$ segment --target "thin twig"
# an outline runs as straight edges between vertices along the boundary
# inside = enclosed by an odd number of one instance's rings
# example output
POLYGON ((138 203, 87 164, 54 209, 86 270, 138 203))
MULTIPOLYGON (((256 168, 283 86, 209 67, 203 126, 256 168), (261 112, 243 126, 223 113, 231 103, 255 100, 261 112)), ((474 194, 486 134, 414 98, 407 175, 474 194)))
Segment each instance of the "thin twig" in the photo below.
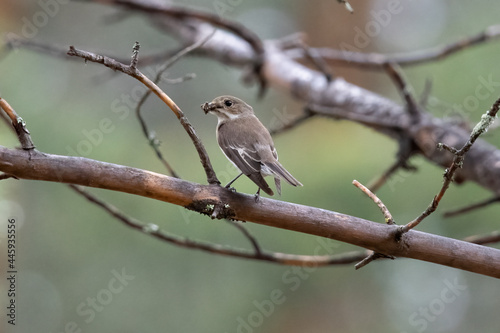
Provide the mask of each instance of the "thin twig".
MULTIPOLYGON (((14 34, 7 34, 5 41, 5 47, 6 51, 14 50, 20 48, 41 54, 45 54, 55 58, 60 58, 65 60, 72 59, 67 56, 67 46, 58 46, 35 40, 30 40, 22 38, 14 34)), ((142 67, 149 65, 158 63, 170 59, 181 51, 186 48, 183 46, 172 50, 166 50, 155 54, 147 55, 141 55, 141 63, 142 67)), ((125 58, 115 57, 111 57, 120 63, 127 63, 129 60, 125 58)), ((117 73, 111 72, 112 75, 117 73)), ((74 58, 75 61, 79 59, 74 58)))
POLYGON ((297 47, 303 50, 306 59, 310 61, 319 71, 323 73, 328 83, 332 81, 333 75, 332 71, 329 67, 325 60, 318 54, 317 49, 310 47, 305 41, 305 35, 302 33, 296 33, 274 41, 274 42, 280 49, 284 50, 297 47))
MULTIPOLYGON (((6 36, 6 46, 4 47, 5 51, 8 51, 19 48, 36 52, 36 53, 45 54, 55 58, 61 58, 65 60, 71 59, 78 60, 77 58, 68 58, 67 51, 67 47, 62 47, 50 44, 39 42, 35 40, 27 40, 13 34, 6 36)), ((184 46, 178 50, 169 50, 158 53, 157 54, 141 56, 141 66, 149 65, 164 61, 166 59, 170 59, 185 48, 184 46)), ((174 84, 188 80, 193 78, 193 74, 188 74, 183 77, 177 78, 176 79, 162 78, 163 81, 174 84)), ((118 73, 114 72, 105 72, 107 76, 101 75, 96 75, 95 81, 100 82, 108 77, 112 77, 118 73)), ((117 61, 123 63, 127 63, 129 60, 125 58, 113 57, 117 61)))
POLYGON ((396 156, 396 160, 379 178, 372 181, 368 187, 371 191, 376 192, 397 170, 402 169, 409 171, 415 171, 417 168, 409 164, 409 160, 418 150, 415 146, 413 140, 410 138, 402 135, 398 142, 398 146, 399 148, 396 156))
POLYGON ((290 129, 294 128, 310 118, 314 116, 314 114, 310 112, 305 112, 299 116, 295 118, 291 121, 286 123, 282 123, 280 127, 278 127, 274 128, 269 131, 272 136, 274 136, 282 133, 290 129))
POLYGON ((316 267, 345 264, 349 264, 358 261, 362 258, 367 255, 368 251, 354 251, 332 256, 327 255, 323 256, 295 255, 276 252, 264 252, 256 250, 255 244, 253 244, 255 251, 251 252, 244 250, 229 248, 221 245, 192 240, 163 232, 156 224, 145 224, 120 212, 116 207, 101 200, 92 194, 83 189, 81 186, 69 185, 69 187, 90 201, 103 209, 108 213, 126 225, 145 234, 171 244, 185 248, 196 249, 211 253, 229 256, 271 262, 284 265, 316 267))
POLYGON ((6 100, 0 97, 0 110, 3 110, 7 115, 9 117, 18 137, 18 139, 21 145, 22 149, 27 150, 31 150, 35 148, 34 144, 31 138, 29 130, 26 127, 26 123, 16 112, 9 104, 6 100))
POLYGON ((482 115, 481 120, 474 128, 468 140, 462 148, 458 150, 455 149, 442 144, 438 144, 438 147, 444 148, 445 147, 450 151, 454 152, 454 157, 453 161, 448 169, 447 168, 443 177, 444 181, 441 189, 424 212, 412 221, 400 228, 400 232, 395 236, 398 240, 402 234, 415 227, 424 219, 435 211, 448 188, 453 180, 454 175, 457 170, 461 168, 466 154, 480 135, 487 131, 488 127, 493 123, 500 108, 500 97, 486 113, 482 115))
POLYGON ((51 44, 42 42, 32 39, 26 39, 19 36, 13 33, 8 33, 5 37, 5 43, 4 48, 6 55, 8 51, 15 50, 21 48, 33 51, 42 54, 46 54, 52 57, 59 58, 67 58, 66 53, 66 48, 61 47, 51 44))
POLYGON ((500 197, 499 196, 495 196, 493 197, 488 199, 468 206, 463 207, 459 209, 452 211, 445 212, 443 215, 445 217, 451 217, 463 214, 474 210, 477 209, 485 207, 489 205, 500 201, 500 197))
POLYGON ((12 175, 5 173, 1 173, 0 176, 0 180, 9 179, 9 178, 13 178, 17 180, 19 180, 19 178, 13 175, 12 175))
POLYGON ((407 158, 405 159, 398 158, 385 172, 377 178, 373 180, 369 183, 367 187, 373 192, 377 192, 389 179, 397 170, 402 169, 413 171, 417 169, 407 163, 407 158))
MULTIPOLYGON (((393 63, 386 63, 384 67, 398 89, 398 90, 406 102, 408 113, 414 123, 418 123, 422 112, 419 107, 418 103, 411 92, 409 86, 404 77, 400 67, 393 63)), ((380 177, 379 177, 373 185, 368 186, 374 191, 378 190, 388 179, 395 171, 402 167, 408 167, 407 160, 413 153, 410 147, 412 141, 408 138, 403 136, 399 141, 400 148, 398 154, 398 160, 380 177)), ((381 126, 381 120, 379 116, 374 118, 369 116, 364 119, 357 115, 355 121, 369 125, 381 126)), ((324 110, 324 107, 320 106, 314 106, 310 109, 318 113, 326 113, 331 114, 333 110, 324 110)), ((345 113, 347 117, 354 117, 349 113, 345 113)), ((390 126, 394 126, 392 122, 390 126)))
MULTIPOLYGON (((353 66, 364 68, 381 69, 388 63, 396 63, 402 66, 411 66, 433 61, 444 59, 463 50, 474 46, 481 45, 500 36, 500 25, 492 25, 476 35, 468 37, 446 45, 442 45, 432 48, 409 53, 388 55, 373 53, 366 54, 358 52, 325 48, 316 48, 318 54, 333 64, 353 66)), ((306 57, 305 53, 301 48, 286 51, 289 56, 296 59, 306 57)))
POLYGON ((333 74, 328 65, 321 56, 317 53, 315 49, 310 47, 302 40, 297 40, 297 42, 298 46, 302 48, 305 52, 306 58, 310 60, 318 70, 324 74, 327 81, 329 84, 332 80, 333 74))
POLYGON ((424 86, 423 91, 420 97, 419 104, 422 107, 426 107, 428 103, 429 99, 429 98, 431 95, 433 81, 429 78, 427 78, 424 83, 424 86))
POLYGON ((245 40, 252 48, 256 54, 254 65, 254 72, 258 78, 260 87, 258 96, 263 97, 267 88, 267 82, 262 72, 264 57, 264 47, 262 41, 255 33, 239 23, 234 21, 227 20, 215 14, 196 10, 191 8, 177 7, 165 4, 151 2, 128 0, 113 0, 112 2, 145 12, 152 13, 156 15, 161 14, 181 19, 188 18, 192 18, 212 24, 214 26, 227 30, 245 40))
POLYGON ((258 257, 262 255, 262 251, 255 237, 239 222, 226 219, 226 221, 230 224, 234 226, 243 233, 243 234, 250 242, 255 252, 255 256, 258 257))
MULTIPOLYGON (((353 180, 353 184, 369 197, 379 208, 383 214, 385 219, 385 222, 390 225, 394 225, 395 223, 392 215, 383 202, 372 192, 366 187, 360 183, 356 180, 353 180)), ((376 259, 383 258, 395 259, 395 257, 376 252, 372 252, 372 253, 362 260, 355 265, 355 269, 357 270, 365 266, 376 259)))
POLYGON ((464 239, 464 241, 482 245, 500 242, 500 231, 495 231, 485 235, 478 235, 470 236, 464 239))
POLYGON ((88 61, 99 63, 114 70, 120 71, 135 78, 145 85, 149 89, 151 90, 172 110, 191 139, 198 153, 206 174, 208 183, 211 184, 220 184, 220 182, 217 178, 212 166, 208 155, 203 144, 197 135, 194 129, 182 111, 172 99, 153 82, 138 70, 118 62, 113 59, 108 57, 77 49, 70 45, 70 49, 67 54, 71 56, 76 56, 84 59, 88 61))
POLYGON ((390 62, 386 63, 384 67, 392 80, 395 84, 406 103, 407 110, 411 117, 414 122, 418 121, 421 114, 421 111, 417 102, 410 90, 410 87, 404 78, 403 74, 400 67, 395 63, 390 62))
POLYGON ((383 258, 384 259, 389 259, 394 260, 395 258, 394 256, 386 255, 380 253, 376 253, 374 252, 369 255, 361 261, 359 262, 355 265, 355 269, 357 270, 367 265, 371 262, 375 260, 383 258))
MULTIPOLYGON (((152 90, 147 90, 139 101, 136 107, 136 114, 142 129, 143 133, 158 157, 165 167, 173 177, 179 178, 179 176, 164 157, 159 148, 159 141, 154 132, 149 131, 146 123, 141 113, 142 107, 146 100, 151 94, 152 90)), ((156 76, 153 81, 157 85, 161 82, 164 72, 173 66, 177 61, 190 52, 201 46, 212 37, 215 31, 201 39, 197 42, 181 50, 161 66, 156 74, 156 76)))
POLYGON ((370 198, 379 208, 384 216, 385 220, 386 223, 390 225, 394 225, 395 223, 391 213, 390 212, 383 202, 372 192, 366 187, 356 180, 353 180, 352 184, 356 186, 358 188, 370 198))
POLYGON ((137 66, 138 62, 140 45, 139 42, 136 41, 133 48, 131 60, 130 67, 133 71, 137 70, 137 66))

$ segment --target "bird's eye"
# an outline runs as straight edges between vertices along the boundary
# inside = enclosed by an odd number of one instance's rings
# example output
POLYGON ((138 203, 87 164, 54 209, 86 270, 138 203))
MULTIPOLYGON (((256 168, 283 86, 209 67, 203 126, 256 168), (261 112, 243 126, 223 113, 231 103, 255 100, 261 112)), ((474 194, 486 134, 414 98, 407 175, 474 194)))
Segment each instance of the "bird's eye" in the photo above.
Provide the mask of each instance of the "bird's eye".
POLYGON ((225 99, 224 104, 229 107, 233 105, 233 102, 230 100, 226 100, 225 99))

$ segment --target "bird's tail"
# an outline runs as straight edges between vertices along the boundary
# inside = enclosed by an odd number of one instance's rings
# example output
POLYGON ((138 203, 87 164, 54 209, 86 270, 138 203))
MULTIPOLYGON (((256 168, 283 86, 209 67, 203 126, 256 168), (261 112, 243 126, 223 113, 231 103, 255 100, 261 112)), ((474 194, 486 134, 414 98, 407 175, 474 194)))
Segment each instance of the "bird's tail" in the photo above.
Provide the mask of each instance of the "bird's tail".
MULTIPOLYGON (((285 179, 290 185, 297 186, 303 186, 303 184, 301 183, 290 174, 278 161, 271 163, 264 163, 264 165, 268 167, 273 173, 281 178, 285 179)), ((278 184, 276 184, 277 186, 278 188, 278 184)))
POLYGON ((267 194, 273 197, 274 193, 265 180, 263 176, 259 173, 253 173, 248 175, 247 175, 257 186, 267 194))

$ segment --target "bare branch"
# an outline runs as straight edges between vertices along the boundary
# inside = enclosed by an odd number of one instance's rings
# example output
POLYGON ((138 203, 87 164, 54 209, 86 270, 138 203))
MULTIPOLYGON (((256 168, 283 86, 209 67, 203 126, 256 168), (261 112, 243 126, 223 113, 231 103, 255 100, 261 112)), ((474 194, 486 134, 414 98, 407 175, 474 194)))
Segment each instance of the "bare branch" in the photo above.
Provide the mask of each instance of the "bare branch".
MULTIPOLYGON (((353 184, 369 197, 379 208, 384 215, 385 221, 388 225, 395 225, 394 219, 393 219, 392 215, 383 202, 372 192, 366 187, 360 183, 356 180, 353 180, 353 184)), ((383 254, 384 253, 373 252, 361 261, 354 266, 356 270, 361 268, 365 266, 371 262, 379 258, 385 258, 394 259, 396 257, 383 254)))
POLYGON ((393 256, 385 255, 381 253, 379 253, 373 252, 361 261, 355 265, 355 269, 357 270, 367 265, 368 264, 373 261, 381 258, 385 259, 389 259, 393 260, 396 258, 393 256))
POLYGON ((295 118, 291 121, 287 123, 282 123, 280 127, 277 127, 269 130, 272 136, 280 134, 288 130, 296 127, 304 122, 314 116, 314 114, 310 112, 305 112, 299 116, 295 118))
MULTIPOLYGON (((159 141, 154 133, 150 131, 147 127, 146 123, 142 116, 141 111, 142 106, 150 95, 153 90, 147 90, 141 98, 138 103, 136 109, 136 115, 140 123, 143 133, 146 137, 157 156, 172 176, 179 178, 178 174, 175 172, 171 166, 165 159, 159 148, 159 141)), ((161 66, 156 75, 153 81, 155 84, 159 84, 165 71, 167 70, 180 59, 184 56, 202 45, 209 39, 213 36, 213 32, 204 38, 185 48, 180 51, 161 66)))
MULTIPOLYGON (((453 155, 436 149, 436 143, 440 142, 452 146, 466 142, 470 134, 467 130, 424 112, 419 122, 415 124, 401 106, 374 93, 348 83, 340 78, 336 78, 329 83, 325 79, 323 74, 305 67, 290 58, 289 54, 278 44, 271 41, 264 44, 266 58, 262 72, 270 84, 280 88, 304 103, 322 108, 322 115, 334 118, 343 118, 358 121, 383 134, 400 141, 402 133, 406 135, 413 152, 420 154, 437 165, 448 167, 453 159, 453 155)), ((495 193, 500 191, 500 169, 492 167, 500 162, 500 156, 496 147, 479 139, 468 154, 468 158, 462 169, 458 171, 455 178, 457 184, 467 180, 474 181, 495 193)), ((249 47, 247 42, 225 31, 218 31, 210 41, 201 47, 198 53, 218 60, 227 65, 242 66, 255 64, 255 51, 249 47)), ((213 30, 212 26, 193 20, 163 20, 159 23, 152 14, 151 18, 185 45, 193 43, 213 30)), ((497 26, 492 26, 482 33, 487 38, 468 38, 472 43, 457 42, 452 44, 461 45, 478 45, 494 39, 500 32, 497 26)), ((387 62, 385 55, 378 68, 387 62)), ((398 63, 399 59, 389 58, 393 62, 398 63)), ((455 52, 463 48, 457 48, 455 52)), ((442 50, 441 46, 436 49, 442 50)))
POLYGON ((495 243, 500 242, 500 231, 495 231, 485 235, 480 235, 470 236, 464 239, 464 241, 470 242, 476 244, 482 244, 480 245, 495 243))
POLYGON ((193 127, 189 122, 182 111, 168 95, 160 89, 157 85, 135 68, 120 63, 115 60, 108 57, 94 54, 86 51, 78 50, 71 46, 68 55, 80 57, 88 61, 99 63, 114 70, 120 71, 135 78, 145 85, 149 89, 155 93, 175 114, 191 139, 198 153, 206 174, 208 183, 211 184, 220 184, 220 183, 216 176, 207 153, 202 142, 198 137, 193 127))
POLYGON ((3 180, 11 178, 18 179, 18 178, 12 175, 4 173, 1 173, 0 176, 0 180, 3 180))
MULTIPOLYGON (((488 127, 493 123, 500 108, 500 97, 485 114, 481 117, 481 121, 474 127, 469 139, 462 148, 458 150, 448 147, 448 150, 454 153, 454 158, 452 163, 449 168, 445 171, 443 184, 441 189, 437 195, 433 199, 431 203, 423 213, 415 219, 399 229, 403 233, 415 227, 424 219, 435 211, 453 179, 455 172, 460 168, 461 168, 466 155, 480 135, 487 131, 488 127)), ((441 147, 446 146, 440 143, 441 147)), ((397 235, 398 238, 401 235, 397 235)))
POLYGON ((406 232, 400 242, 395 241, 394 235, 399 231, 397 226, 382 224, 343 214, 312 207, 263 198, 256 203, 253 196, 233 192, 217 185, 201 185, 148 171, 77 157, 58 156, 39 152, 35 150, 31 152, 7 148, 0 146, 0 171, 24 179, 33 179, 88 186, 133 194, 172 203, 208 215, 212 214, 211 206, 219 205, 226 208, 221 217, 231 216, 236 219, 329 238, 359 246, 386 255, 411 258, 453 267, 493 277, 500 278, 500 250, 412 230, 406 232))
POLYGON ((255 252, 255 256, 257 257, 261 256, 263 252, 262 251, 255 237, 242 225, 238 222, 229 220, 226 220, 228 223, 234 226, 243 233, 243 234, 250 242, 255 252))
POLYGON ((432 88, 432 80, 428 78, 425 80, 424 87, 423 92, 422 92, 420 97, 419 104, 422 107, 426 107, 428 103, 429 98, 431 94, 432 88))
MULTIPOLYGON (((409 230, 399 242, 395 242, 392 236, 401 232, 397 227, 378 224, 337 213, 266 199, 257 204, 245 195, 230 193, 217 186, 203 186, 170 178, 161 178, 156 174, 115 165, 93 164, 98 162, 82 159, 78 160, 35 152, 32 160, 28 159, 25 152, 0 148, 0 168, 3 172, 23 178, 68 182, 113 189, 147 196, 181 205, 211 216, 216 212, 209 206, 220 208, 215 217, 231 217, 277 227, 330 237, 368 248, 375 252, 421 259, 498 277, 500 268, 497 250, 409 230), (114 179, 115 173, 123 176, 119 183, 114 179), (84 169, 85 163, 90 163, 95 169, 84 169), (130 180, 131 184, 123 184, 123 180, 130 180), (105 175, 111 179, 102 179, 105 175)), ((325 110, 324 114, 334 118, 340 116, 328 111, 341 110, 343 116, 365 120, 364 124, 394 138, 400 139, 403 132, 414 146, 416 151, 437 164, 448 167, 456 157, 448 151, 437 151, 435 142, 442 142, 444 147, 458 146, 466 141, 470 133, 424 113, 417 123, 398 105, 380 96, 336 78, 330 82, 322 74, 304 67, 293 61, 272 43, 263 46, 266 61, 260 73, 271 83, 280 87, 308 105, 313 102, 325 110)), ((470 151, 463 168, 450 175, 457 180, 472 180, 493 191, 500 189, 499 171, 493 167, 499 159, 497 148, 478 139, 470 151)), ((256 51, 248 47, 247 42, 226 38, 228 34, 224 31, 201 49, 204 54, 221 60, 228 64, 247 65, 256 63, 256 51)), ((181 15, 181 20, 169 20, 165 24, 173 27, 174 34, 186 44, 199 40, 200 34, 206 32, 207 24, 201 24, 196 20, 183 20, 190 17, 181 15), (190 29, 177 29, 185 25, 190 29)))
POLYGON ((325 75, 325 80, 326 78, 327 82, 331 82, 333 75, 330 69, 324 60, 316 51, 316 50, 308 46, 303 40, 299 39, 298 41, 297 39, 297 46, 303 49, 305 53, 307 59, 311 61, 317 69, 325 75))
POLYGON ((22 148, 25 150, 31 150, 35 148, 34 144, 31 138, 30 133, 26 127, 26 123, 15 111, 9 104, 6 100, 0 97, 0 110, 4 111, 10 119, 15 130, 22 148))
POLYGON ((260 86, 259 95, 261 98, 263 96, 267 87, 267 83, 262 73, 262 68, 264 59, 264 49, 263 44, 259 37, 252 31, 240 24, 234 21, 227 20, 214 14, 207 12, 199 11, 191 8, 177 7, 166 4, 129 0, 96 0, 96 2, 115 3, 139 11, 150 13, 165 15, 179 19, 194 19, 209 23, 214 26, 230 31, 244 40, 251 46, 255 53, 253 66, 254 72, 258 77, 260 86))
POLYGON ((489 205, 500 201, 500 197, 499 196, 495 196, 493 197, 477 203, 455 210, 446 212, 442 215, 445 217, 452 217, 473 211, 473 210, 485 207, 489 205))
POLYGON ((418 103, 412 94, 409 86, 403 76, 403 74, 400 68, 397 64, 389 62, 384 67, 391 78, 396 85, 400 93, 406 101, 407 110, 414 122, 418 122, 421 112, 418 103))
MULTIPOLYGON (((446 45, 441 45, 430 49, 407 53, 402 54, 388 55, 373 53, 368 54, 350 51, 325 48, 316 48, 317 53, 332 64, 350 66, 354 66, 362 68, 381 69, 388 63, 395 63, 401 66, 410 66, 417 65, 432 61, 441 60, 465 50, 471 47, 480 45, 500 37, 500 25, 492 25, 476 35, 465 38, 446 45)), ((306 57, 305 52, 299 48, 287 51, 287 55, 296 59, 306 57)))
POLYGON ((139 54, 140 45, 139 42, 136 41, 133 48, 131 60, 130 66, 131 70, 136 71, 137 69, 138 60, 139 54))
POLYGON ((243 250, 226 247, 218 244, 213 244, 181 237, 163 232, 156 224, 145 224, 120 212, 118 208, 103 201, 79 186, 69 185, 70 188, 104 210, 118 220, 126 225, 140 232, 168 243, 178 246, 191 249, 196 249, 215 254, 241 258, 272 262, 277 264, 299 266, 324 266, 346 264, 353 262, 361 255, 365 255, 365 251, 359 252, 350 252, 333 256, 321 256, 295 255, 276 252, 263 252, 260 248, 254 237, 242 226, 232 221, 228 221, 239 229, 250 240, 255 251, 254 253, 243 250))
POLYGON ((356 180, 353 180, 353 184, 369 197, 369 198, 373 200, 374 202, 379 208, 383 214, 385 219, 385 222, 390 225, 394 225, 395 223, 391 213, 390 212, 383 202, 372 192, 366 187, 356 180))
MULTIPOLYGON (((38 40, 25 39, 13 34, 7 34, 5 41, 7 50, 19 48, 32 51, 41 54, 45 54, 52 57, 67 60, 71 59, 78 60, 77 58, 68 58, 67 53, 67 47, 59 46, 37 41, 38 40)), ((186 47, 182 47, 178 49, 162 51, 156 54, 148 55, 141 55, 141 65, 143 66, 165 61, 171 58, 184 49, 186 47)), ((113 57, 117 61, 123 63, 127 63, 129 60, 125 58, 113 57)))
POLYGON ((389 179, 395 172, 401 168, 407 170, 412 171, 416 170, 416 168, 408 164, 407 157, 399 157, 385 172, 377 178, 371 181, 367 187, 373 192, 377 192, 389 179))

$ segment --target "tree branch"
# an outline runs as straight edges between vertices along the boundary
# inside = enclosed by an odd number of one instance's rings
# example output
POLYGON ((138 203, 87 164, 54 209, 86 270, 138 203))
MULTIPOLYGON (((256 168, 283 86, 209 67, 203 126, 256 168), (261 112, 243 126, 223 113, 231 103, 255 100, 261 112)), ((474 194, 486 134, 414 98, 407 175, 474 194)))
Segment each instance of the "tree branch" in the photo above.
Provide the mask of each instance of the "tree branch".
POLYGON ((101 162, 80 157, 71 157, 46 154, 35 151, 31 153, 22 150, 10 149, 0 146, 0 171, 21 179, 31 179, 82 185, 134 194, 175 204, 208 215, 212 214, 211 206, 218 205, 224 207, 218 218, 230 218, 325 237, 352 244, 383 254, 416 259, 457 268, 493 277, 500 278, 500 250, 412 230, 404 234, 400 242, 394 240, 398 227, 373 222, 332 211, 264 198, 256 203, 253 196, 234 192, 216 185, 202 185, 155 173, 134 168, 101 162))
MULTIPOLYGON (((78 50, 71 45, 67 54, 70 56, 74 56, 82 58, 88 61, 99 63, 107 67, 124 73, 136 79, 145 85, 149 89, 155 93, 174 113, 191 139, 198 153, 206 174, 208 183, 211 184, 220 184, 213 169, 208 155, 201 140, 198 137, 194 129, 182 111, 173 100, 152 81, 140 72, 135 66, 137 63, 137 55, 134 56, 130 66, 125 65, 105 56, 93 54, 93 53, 81 50, 78 50)), ((139 52, 138 51, 138 42, 134 47, 134 52, 139 52), (135 50, 137 46, 137 51, 135 50)))
MULTIPOLYGON (((212 13, 181 7, 177 7, 166 4, 139 1, 119 0, 113 0, 112 2, 129 8, 138 11, 171 17, 178 19, 195 19, 202 22, 206 22, 212 25, 226 30, 238 36, 250 45, 255 54, 252 64, 255 73, 259 80, 260 87, 259 96, 263 96, 267 87, 267 83, 262 73, 263 56, 264 52, 263 44, 259 37, 252 31, 237 22, 225 19, 212 13)), ((98 2, 109 2, 109 0, 95 0, 98 2)))
MULTIPOLYGON (((426 50, 420 50, 415 52, 399 54, 389 55, 374 53, 363 53, 345 50, 340 50, 328 48, 319 48, 313 49, 317 54, 332 64, 338 65, 351 66, 362 68, 379 69, 383 69, 387 63, 396 63, 402 66, 410 66, 422 64, 433 61, 442 60, 448 57, 456 54, 468 48, 482 44, 488 41, 494 40, 500 36, 500 25, 493 25, 473 36, 467 37, 449 44, 437 46, 426 50)), ((286 51, 287 55, 295 59, 305 58, 307 55, 302 48, 291 49, 286 51)))
POLYGON ((451 217, 470 212, 471 211, 488 206, 489 205, 500 201, 500 197, 498 196, 494 196, 494 197, 484 200, 480 202, 476 203, 454 210, 445 212, 443 215, 445 217, 451 217))
MULTIPOLYGON (((138 103, 136 107, 136 115, 138 119, 142 129, 143 133, 149 142, 151 146, 155 152, 158 158, 163 164, 173 177, 180 178, 170 165, 165 159, 159 148, 160 143, 156 136, 154 132, 150 132, 144 119, 141 114, 142 106, 151 94, 153 90, 148 89, 141 98, 138 103)), ((168 69, 180 59, 187 54, 202 45, 210 38, 213 36, 214 31, 209 35, 193 44, 183 49, 173 56, 165 63, 159 68, 153 81, 157 85, 161 82, 162 76, 167 69, 168 69)))
POLYGON ((11 121, 13 127, 17 135, 22 148, 26 150, 31 150, 35 148, 34 144, 31 138, 30 133, 26 127, 26 123, 15 111, 9 104, 6 100, 0 97, 0 111, 3 110, 7 115, 11 121))
POLYGON ((360 256, 364 256, 366 251, 362 252, 349 252, 337 255, 312 256, 308 255, 297 255, 275 252, 263 252, 254 238, 245 228, 233 221, 228 221, 233 225, 237 227, 251 242, 255 252, 226 247, 218 244, 213 244, 181 237, 163 232, 157 225, 151 223, 147 224, 141 222, 122 213, 114 206, 106 203, 88 192, 79 186, 69 185, 70 188, 90 201, 103 209, 115 218, 127 226, 135 230, 163 241, 180 247, 199 250, 220 255, 271 262, 284 265, 301 266, 325 266, 351 263, 358 260, 360 256))
MULTIPOLYGON (((234 193, 215 185, 205 186, 137 169, 94 161, 88 159, 45 154, 32 150, 28 152, 0 147, 0 171, 18 178, 46 180, 97 187, 140 195, 176 204, 210 216, 238 219, 330 238, 364 247, 384 256, 397 256, 418 259, 467 270, 489 276, 500 277, 500 251, 498 250, 411 230, 401 235, 401 239, 397 242, 394 236, 400 234, 398 227, 379 224, 339 213, 263 198, 259 203, 255 203, 252 196, 234 193)), ((446 147, 457 147, 467 143, 470 135, 466 131, 445 121, 434 118, 423 110, 417 120, 399 105, 371 92, 350 84, 339 78, 330 81, 324 74, 302 66, 291 58, 287 52, 271 41, 261 45, 262 49, 257 52, 254 45, 240 33, 231 29, 221 20, 207 19, 188 9, 181 9, 178 13, 167 13, 177 19, 162 20, 162 27, 169 30, 185 44, 193 43, 214 28, 210 25, 222 26, 236 35, 219 30, 211 41, 200 48, 200 52, 226 63, 239 66, 262 64, 258 71, 263 80, 283 89, 309 106, 315 103, 314 112, 336 118, 341 116, 356 120, 384 134, 396 139, 407 138, 416 151, 436 164, 448 167, 454 160, 455 150, 442 151, 435 147, 439 141, 446 147)), ((478 140, 470 150, 462 169, 456 171, 456 181, 472 180, 496 193, 500 193, 500 168, 494 168, 500 161, 500 151, 482 140, 478 140)), ((113 63, 112 59, 88 53, 78 55, 92 59, 116 70, 130 70, 130 75, 139 73, 136 69, 137 56, 130 66, 113 63)), ((180 109, 146 77, 138 75, 138 79, 151 89, 171 107, 183 124, 180 109)), ((157 13, 157 7, 142 1, 128 1, 112 0, 105 2, 121 4, 150 13, 157 13)), ((490 39, 494 35, 498 35, 498 28, 490 28, 491 33, 476 37, 467 45, 475 45, 490 39)), ((445 55, 463 48, 458 45, 444 52, 445 55)), ((69 53, 76 56, 80 51, 73 48, 69 53)))
POLYGON ((439 142, 438 147, 445 148, 453 153, 454 157, 449 168, 447 168, 443 177, 444 181, 440 191, 434 197, 432 201, 425 211, 416 218, 401 228, 401 232, 406 232, 415 227, 424 219, 435 211, 454 178, 454 176, 464 163, 465 156, 471 149, 473 145, 479 137, 482 134, 487 131, 489 127, 495 120, 500 107, 500 97, 486 113, 482 115, 481 120, 474 128, 468 140, 460 150, 440 143, 439 142))
MULTIPOLYGON (((389 137, 399 140, 404 136, 414 151, 437 165, 447 168, 453 160, 453 154, 436 148, 438 143, 443 143, 449 146, 462 146, 469 138, 469 133, 459 126, 433 116, 423 110, 417 122, 406 112, 405 107, 372 92, 351 84, 340 78, 336 78, 329 82, 325 79, 324 74, 301 65, 293 59, 273 41, 264 42, 265 56, 263 72, 269 84, 281 89, 305 103, 314 113, 335 118, 345 118, 359 122, 389 137)), ((494 193, 500 193, 500 169, 494 166, 500 164, 500 150, 479 138, 468 153, 468 157, 463 166, 456 174, 455 183, 459 184, 467 180, 475 182, 494 193)), ((211 40, 200 48, 204 55, 211 57, 229 65, 241 66, 251 64, 254 54, 247 44, 222 31, 218 31, 211 40)), ((163 22, 163 27, 184 43, 191 43, 213 29, 210 25, 205 25, 190 21, 179 20, 163 22)), ((496 26, 488 29, 485 34, 488 38, 478 38, 472 45, 487 42, 500 33, 496 26)), ((399 59, 390 59, 397 63, 399 59)))

